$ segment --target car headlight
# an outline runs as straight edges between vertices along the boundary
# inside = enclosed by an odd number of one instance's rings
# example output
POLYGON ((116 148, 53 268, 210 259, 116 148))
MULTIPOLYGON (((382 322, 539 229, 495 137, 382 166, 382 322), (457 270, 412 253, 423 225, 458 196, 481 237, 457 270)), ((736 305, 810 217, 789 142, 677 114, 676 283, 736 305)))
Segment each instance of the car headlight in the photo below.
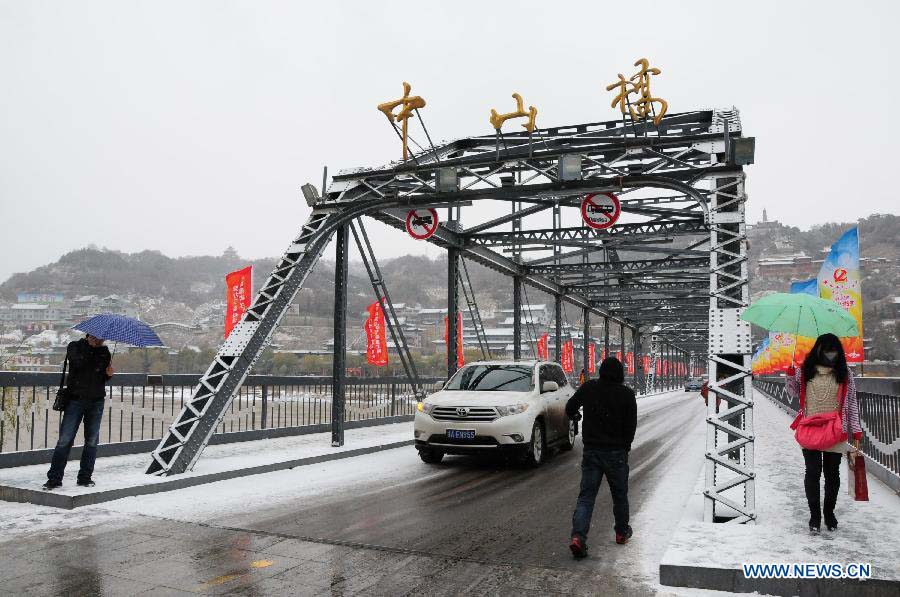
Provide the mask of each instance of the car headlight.
POLYGON ((516 405, 506 406, 499 406, 495 407, 500 416, 506 416, 518 414, 525 412, 529 407, 529 403, 521 403, 516 405))
POLYGON ((417 402, 417 411, 421 412, 430 416, 433 410, 435 405, 430 403, 424 402, 417 402))

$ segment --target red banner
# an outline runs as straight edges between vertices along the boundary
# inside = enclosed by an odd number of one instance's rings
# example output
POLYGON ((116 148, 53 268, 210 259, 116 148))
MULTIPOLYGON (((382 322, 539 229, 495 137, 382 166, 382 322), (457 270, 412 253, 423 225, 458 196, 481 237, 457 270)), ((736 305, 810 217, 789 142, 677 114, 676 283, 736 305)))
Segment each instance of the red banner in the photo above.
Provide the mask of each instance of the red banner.
POLYGON ((367 340, 366 359, 368 364, 376 366, 388 366, 388 348, 386 338, 386 323, 383 308, 379 302, 374 302, 367 308, 369 315, 364 325, 367 340))
POLYGON ((592 342, 588 344, 588 359, 587 357, 588 365, 588 373, 595 373, 596 369, 595 344, 592 342))
POLYGON ((537 341, 537 348, 538 358, 541 360, 549 360, 548 333, 544 333, 537 341))
POLYGON ((251 303, 252 281, 252 265, 226 275, 226 304, 225 327, 225 339, 239 322, 244 313, 249 307, 251 303))
MULTIPOLYGON (((463 329, 462 316, 461 312, 457 312, 457 367, 461 368, 464 364, 463 337, 463 329)), ((444 340, 449 352, 449 344, 448 340, 449 332, 449 321, 448 317, 445 317, 445 321, 444 340)))
POLYGON ((568 340, 563 343, 563 349, 561 355, 561 365, 565 373, 572 373, 574 369, 574 346, 572 340, 568 340))
POLYGON ((634 375, 634 361, 632 352, 626 352, 626 366, 628 375, 634 375))

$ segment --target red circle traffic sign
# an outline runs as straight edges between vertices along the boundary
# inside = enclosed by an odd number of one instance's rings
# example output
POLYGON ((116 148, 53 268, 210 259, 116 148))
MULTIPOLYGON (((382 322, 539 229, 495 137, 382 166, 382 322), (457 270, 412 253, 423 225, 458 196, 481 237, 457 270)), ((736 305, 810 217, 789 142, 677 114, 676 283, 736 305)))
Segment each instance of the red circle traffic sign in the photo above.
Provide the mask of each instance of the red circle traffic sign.
POLYGON ((603 193, 601 194, 590 194, 585 197, 582 202, 581 207, 582 218, 586 225, 594 229, 603 229, 611 227, 619 218, 621 211, 620 203, 617 197, 611 193, 603 193))
POLYGON ((432 236, 436 231, 439 223, 437 210, 429 208, 427 209, 410 210, 406 218, 406 229, 409 235, 418 240, 423 240, 432 236))

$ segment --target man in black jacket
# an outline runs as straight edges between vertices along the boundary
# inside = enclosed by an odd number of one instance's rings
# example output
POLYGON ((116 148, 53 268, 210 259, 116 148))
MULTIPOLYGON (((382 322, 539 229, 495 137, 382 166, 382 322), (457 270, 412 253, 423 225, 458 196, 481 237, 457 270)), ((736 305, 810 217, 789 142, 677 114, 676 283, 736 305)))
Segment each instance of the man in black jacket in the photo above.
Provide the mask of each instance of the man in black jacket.
POLYGON ((635 433, 637 421, 635 393, 624 385, 624 368, 618 359, 611 357, 603 361, 599 370, 599 379, 586 381, 566 403, 566 413, 569 418, 578 420, 581 407, 584 411, 582 429, 583 451, 581 487, 573 517, 570 548, 576 559, 587 556, 587 537, 596 498, 603 475, 607 477, 613 503, 616 543, 625 544, 633 533, 629 523, 628 484, 629 469, 628 456, 635 433))
POLYGON ((103 340, 88 334, 86 338, 68 343, 66 356, 68 367, 67 382, 68 400, 64 411, 58 440, 52 458, 47 481, 42 488, 50 490, 61 486, 64 472, 73 443, 82 419, 84 423, 84 441, 77 480, 77 485, 88 487, 95 486, 92 477, 95 461, 106 392, 106 383, 114 373, 111 363, 111 355, 103 340))

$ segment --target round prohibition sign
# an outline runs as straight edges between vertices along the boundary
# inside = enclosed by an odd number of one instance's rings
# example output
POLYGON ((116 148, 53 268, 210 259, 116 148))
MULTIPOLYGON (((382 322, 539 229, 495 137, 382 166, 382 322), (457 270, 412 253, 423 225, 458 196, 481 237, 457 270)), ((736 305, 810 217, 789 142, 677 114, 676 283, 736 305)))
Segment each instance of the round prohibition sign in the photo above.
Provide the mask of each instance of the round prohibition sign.
POLYGON ((599 194, 589 194, 583 200, 581 206, 581 211, 583 220, 588 227, 595 229, 605 229, 611 227, 619 218, 621 211, 620 203, 617 197, 611 193, 601 193, 599 194))
POLYGON ((406 218, 406 229, 409 235, 415 239, 422 240, 429 238, 436 232, 439 222, 437 210, 429 208, 409 211, 406 218))

